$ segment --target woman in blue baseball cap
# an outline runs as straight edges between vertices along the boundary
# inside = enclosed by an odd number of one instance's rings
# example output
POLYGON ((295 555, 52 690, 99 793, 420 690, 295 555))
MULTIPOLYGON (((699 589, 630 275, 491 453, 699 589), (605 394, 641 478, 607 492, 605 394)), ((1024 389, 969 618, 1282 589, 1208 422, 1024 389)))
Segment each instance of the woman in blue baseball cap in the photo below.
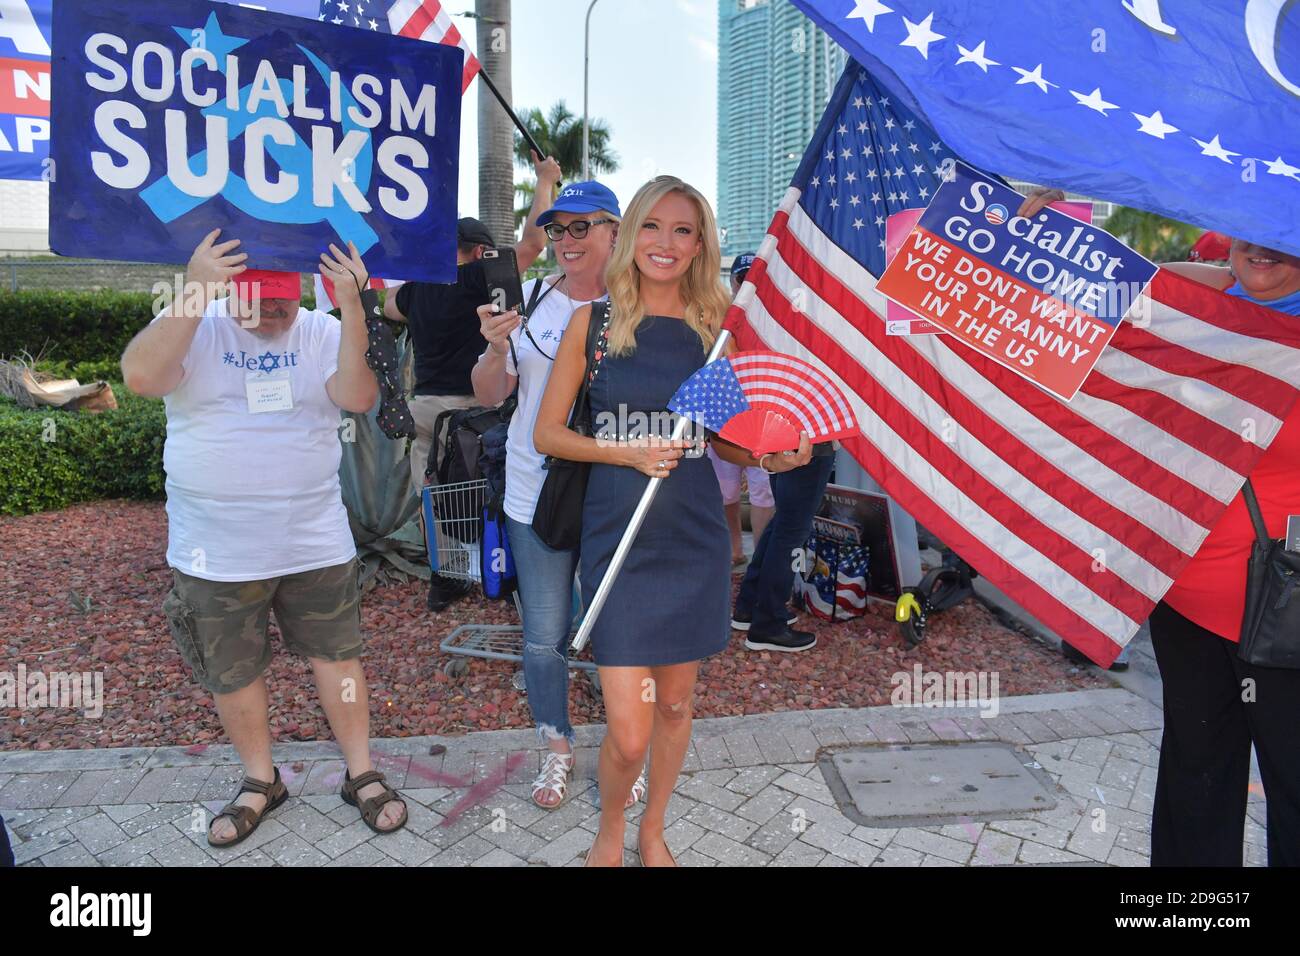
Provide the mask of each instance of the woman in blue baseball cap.
MULTIPOLYGON (((560 273, 523 285, 526 319, 514 310, 502 313, 490 303, 478 309, 482 333, 489 344, 471 374, 477 402, 494 406, 507 398, 518 385, 518 406, 510 422, 507 445, 505 509, 510 543, 517 570, 524 625, 524 671, 529 705, 541 740, 548 748, 531 793, 536 805, 551 810, 563 803, 574 770, 573 731, 568 719, 568 674, 567 649, 572 617, 573 580, 578 558, 577 550, 555 550, 544 544, 530 526, 545 473, 532 439, 537 413, 559 343, 571 315, 584 304, 606 299, 605 276, 622 216, 616 194, 597 181, 566 185, 551 208, 537 218, 551 240, 560 273)), ((634 788, 629 805, 646 792, 644 776, 634 788)))

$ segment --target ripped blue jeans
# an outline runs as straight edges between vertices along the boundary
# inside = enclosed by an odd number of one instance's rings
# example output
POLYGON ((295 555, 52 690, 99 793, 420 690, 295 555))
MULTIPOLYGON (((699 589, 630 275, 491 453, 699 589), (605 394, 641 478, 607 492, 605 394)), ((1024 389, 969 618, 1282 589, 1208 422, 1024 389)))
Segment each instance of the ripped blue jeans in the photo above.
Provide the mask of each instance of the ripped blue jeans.
POLYGON ((568 648, 571 626, 575 615, 573 580, 578 561, 578 552, 552 549, 541 541, 530 526, 506 515, 507 533, 517 572, 519 594, 523 609, 524 643, 524 670, 528 702, 542 742, 564 737, 573 745, 574 735, 568 716, 568 648))

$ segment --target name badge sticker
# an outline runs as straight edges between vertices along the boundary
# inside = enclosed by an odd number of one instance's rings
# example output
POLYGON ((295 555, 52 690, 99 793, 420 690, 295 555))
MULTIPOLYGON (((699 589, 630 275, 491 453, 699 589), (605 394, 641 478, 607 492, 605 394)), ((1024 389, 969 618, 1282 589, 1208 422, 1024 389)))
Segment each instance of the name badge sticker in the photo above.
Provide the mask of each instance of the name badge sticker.
POLYGON ((281 369, 268 373, 253 372, 246 375, 245 383, 249 414, 255 414, 292 410, 294 407, 289 370, 281 369))

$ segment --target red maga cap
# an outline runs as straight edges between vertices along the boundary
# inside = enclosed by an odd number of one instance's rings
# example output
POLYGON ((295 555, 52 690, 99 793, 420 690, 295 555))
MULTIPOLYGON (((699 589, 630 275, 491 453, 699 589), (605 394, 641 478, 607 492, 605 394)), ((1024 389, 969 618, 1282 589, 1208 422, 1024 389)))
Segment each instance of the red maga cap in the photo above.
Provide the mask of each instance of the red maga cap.
POLYGON ((1228 260, 1231 248, 1231 238, 1218 232, 1208 231, 1201 235, 1193 246, 1188 257, 1189 261, 1219 262, 1228 260))
POLYGON ((297 300, 301 298, 301 277, 299 273, 248 269, 235 278, 236 293, 241 300, 247 302, 255 297, 261 299, 288 299, 297 300))

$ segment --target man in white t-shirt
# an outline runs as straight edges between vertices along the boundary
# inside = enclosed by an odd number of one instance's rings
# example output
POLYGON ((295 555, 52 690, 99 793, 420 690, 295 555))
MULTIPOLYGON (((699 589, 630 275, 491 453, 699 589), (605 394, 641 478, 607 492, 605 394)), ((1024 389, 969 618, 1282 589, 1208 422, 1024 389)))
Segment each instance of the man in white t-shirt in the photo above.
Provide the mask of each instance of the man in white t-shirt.
POLYGON ((164 603, 173 638, 199 684, 212 693, 223 726, 240 755, 246 775, 238 796, 212 821, 207 840, 216 847, 242 842, 288 794, 272 761, 265 675, 271 654, 266 625, 273 609, 286 648, 309 658, 323 709, 348 765, 342 794, 377 832, 390 832, 406 824, 407 808, 370 764, 367 686, 359 659, 361 645, 356 554, 338 482, 340 409, 365 414, 377 403, 378 384, 366 361, 367 335, 363 297, 369 276, 354 246, 321 254, 321 273, 334 282, 342 319, 300 307, 300 275, 247 270, 236 239, 218 243, 216 229, 196 248, 187 268, 184 294, 132 340, 121 359, 125 385, 138 394, 164 398, 168 425, 164 455, 169 533, 167 557, 175 582, 164 603))

